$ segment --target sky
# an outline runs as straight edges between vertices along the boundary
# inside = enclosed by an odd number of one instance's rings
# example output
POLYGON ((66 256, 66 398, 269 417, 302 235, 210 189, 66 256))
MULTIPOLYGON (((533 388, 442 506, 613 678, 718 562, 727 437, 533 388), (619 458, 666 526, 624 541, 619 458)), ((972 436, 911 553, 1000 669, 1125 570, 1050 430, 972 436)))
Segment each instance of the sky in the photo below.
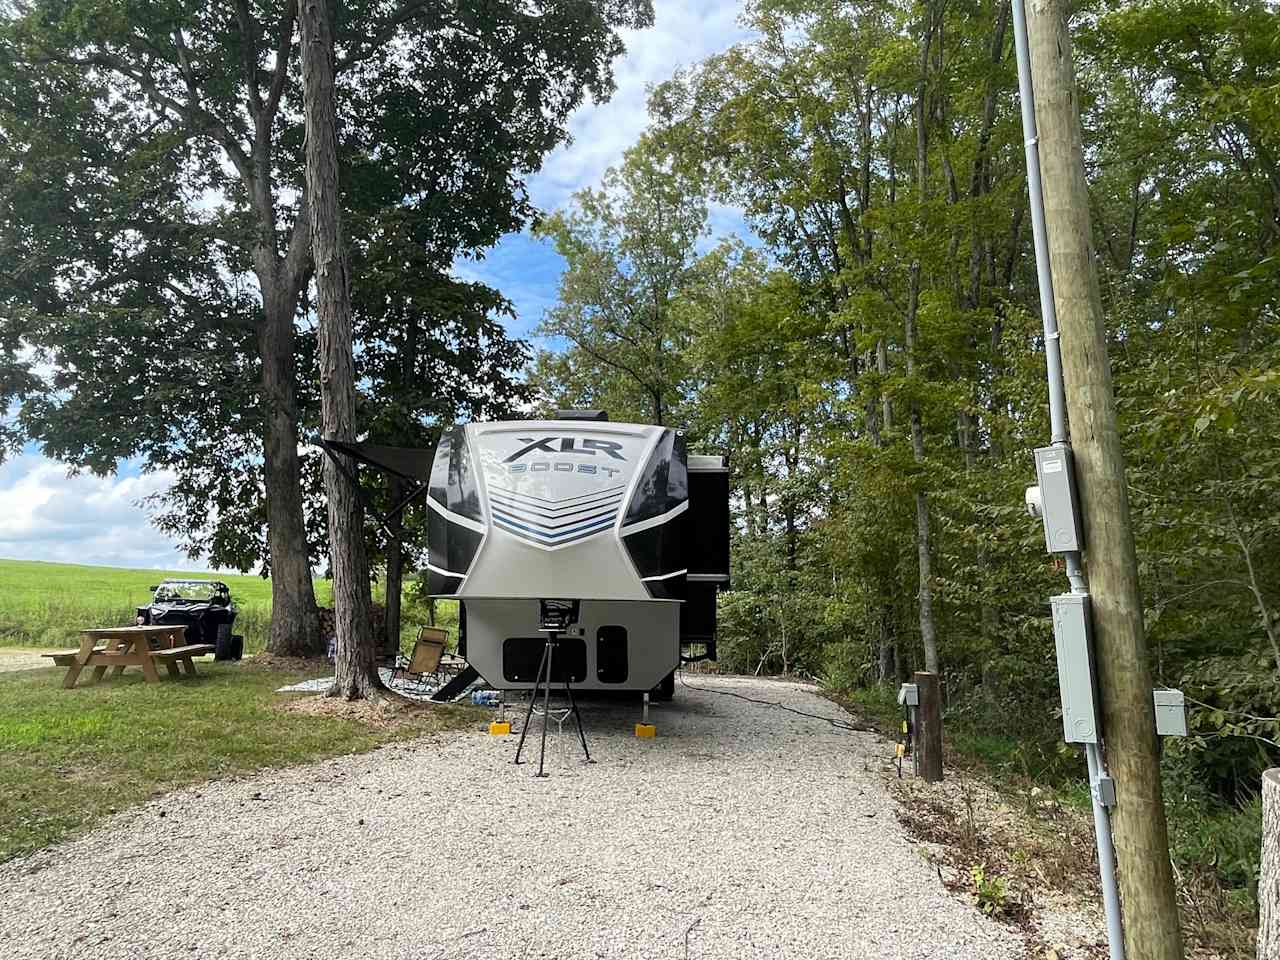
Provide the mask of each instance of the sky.
MULTIPOLYGON (((143 473, 138 463, 124 463, 114 476, 70 475, 64 466, 30 449, 0 465, 0 557, 158 569, 204 569, 207 564, 185 557, 176 544, 151 526, 149 514, 138 502, 152 493, 163 491, 173 480, 167 473, 143 473)), ((554 151, 528 185, 534 204, 548 213, 564 206, 575 191, 598 184, 606 170, 617 163, 646 126, 646 87, 669 78, 678 68, 690 66, 746 37, 738 22, 740 0, 655 0, 655 26, 645 31, 623 31, 627 52, 615 65, 616 91, 608 103, 585 103, 570 120, 571 142, 554 151)), ((461 278, 485 282, 500 291, 514 303, 518 317, 508 326, 512 335, 527 336, 554 302, 563 263, 550 246, 523 233, 507 236, 481 260, 460 262, 454 270, 461 278)), ((721 211, 717 226, 731 225, 734 217, 721 211)))

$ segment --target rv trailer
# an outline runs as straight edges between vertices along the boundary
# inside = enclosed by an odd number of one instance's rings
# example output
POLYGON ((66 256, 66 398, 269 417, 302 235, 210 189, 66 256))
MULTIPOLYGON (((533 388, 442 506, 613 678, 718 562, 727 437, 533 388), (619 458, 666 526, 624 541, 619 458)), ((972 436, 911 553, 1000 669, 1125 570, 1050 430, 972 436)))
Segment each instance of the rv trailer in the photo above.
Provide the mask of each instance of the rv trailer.
POLYGON ((429 595, 460 600, 459 652, 492 687, 509 691, 534 688, 545 643, 540 613, 542 600, 579 600, 576 621, 560 636, 549 679, 554 686, 569 682, 576 690, 655 691, 655 697, 670 698, 680 662, 715 658, 716 593, 729 585, 729 474, 723 457, 689 456, 681 432, 659 426, 609 422, 601 411, 567 411, 554 420, 471 423, 448 430, 436 449, 427 487, 429 595))

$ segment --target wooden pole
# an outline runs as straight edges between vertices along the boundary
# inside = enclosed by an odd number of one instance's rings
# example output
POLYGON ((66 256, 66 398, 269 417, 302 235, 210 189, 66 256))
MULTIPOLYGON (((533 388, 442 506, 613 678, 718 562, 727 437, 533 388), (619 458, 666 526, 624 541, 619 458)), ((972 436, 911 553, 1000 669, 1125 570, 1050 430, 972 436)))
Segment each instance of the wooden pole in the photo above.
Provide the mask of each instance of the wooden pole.
POLYGON ((1183 952, 1169 851, 1141 598, 1101 299, 1096 274, 1088 191, 1083 163, 1080 118, 1065 0, 1031 0, 1027 12, 1046 221, 1072 443, 1078 475, 1102 705, 1105 757, 1118 794, 1112 820, 1128 960, 1181 960, 1183 952))
POLYGON ((1271 768, 1263 774, 1262 788, 1263 806, 1262 859, 1258 896, 1260 911, 1257 951, 1258 960, 1274 960, 1280 956, 1280 768, 1271 768))
POLYGON ((918 691, 918 703, 916 715, 915 748, 918 754, 920 777, 929 782, 940 782, 943 778, 941 701, 939 677, 933 672, 915 672, 913 679, 918 691))

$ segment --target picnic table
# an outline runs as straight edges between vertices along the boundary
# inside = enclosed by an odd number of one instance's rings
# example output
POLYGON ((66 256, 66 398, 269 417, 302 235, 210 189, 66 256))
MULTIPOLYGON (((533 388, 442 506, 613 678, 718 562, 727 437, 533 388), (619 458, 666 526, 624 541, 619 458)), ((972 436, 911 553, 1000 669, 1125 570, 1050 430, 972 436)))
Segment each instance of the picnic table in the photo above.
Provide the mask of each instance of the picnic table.
POLYGON ((160 678, 156 662, 164 664, 171 679, 181 676, 179 664, 187 675, 195 675, 196 669, 192 658, 214 652, 214 646, 209 644, 185 644, 185 625, 136 626, 85 630, 78 650, 44 654, 56 665, 69 667, 62 683, 65 689, 74 688, 82 670, 93 667, 93 682, 100 681, 109 668, 117 677, 129 666, 140 666, 147 682, 158 682, 160 678))

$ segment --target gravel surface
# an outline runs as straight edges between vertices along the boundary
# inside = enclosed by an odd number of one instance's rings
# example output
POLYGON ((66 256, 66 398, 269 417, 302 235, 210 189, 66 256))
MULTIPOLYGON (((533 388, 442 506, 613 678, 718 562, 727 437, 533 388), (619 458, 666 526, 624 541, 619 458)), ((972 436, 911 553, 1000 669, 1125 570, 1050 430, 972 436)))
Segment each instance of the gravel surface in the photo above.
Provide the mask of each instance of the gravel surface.
MULTIPOLYGON (((463 733, 176 793, 116 817, 81 839, 0 867, 0 956, 7 958, 413 958, 840 958, 846 960, 1021 957, 1021 939, 943 890, 936 874, 902 832, 879 776, 891 749, 875 737, 705 690, 677 689, 676 702, 653 707, 656 740, 632 736, 639 705, 592 701, 583 706, 594 765, 584 765, 570 723, 548 748, 549 779, 534 779, 535 765, 513 766, 515 739, 463 733)), ((838 708, 799 685, 752 679, 698 677, 688 683, 784 703, 828 717, 844 716, 838 708)))

